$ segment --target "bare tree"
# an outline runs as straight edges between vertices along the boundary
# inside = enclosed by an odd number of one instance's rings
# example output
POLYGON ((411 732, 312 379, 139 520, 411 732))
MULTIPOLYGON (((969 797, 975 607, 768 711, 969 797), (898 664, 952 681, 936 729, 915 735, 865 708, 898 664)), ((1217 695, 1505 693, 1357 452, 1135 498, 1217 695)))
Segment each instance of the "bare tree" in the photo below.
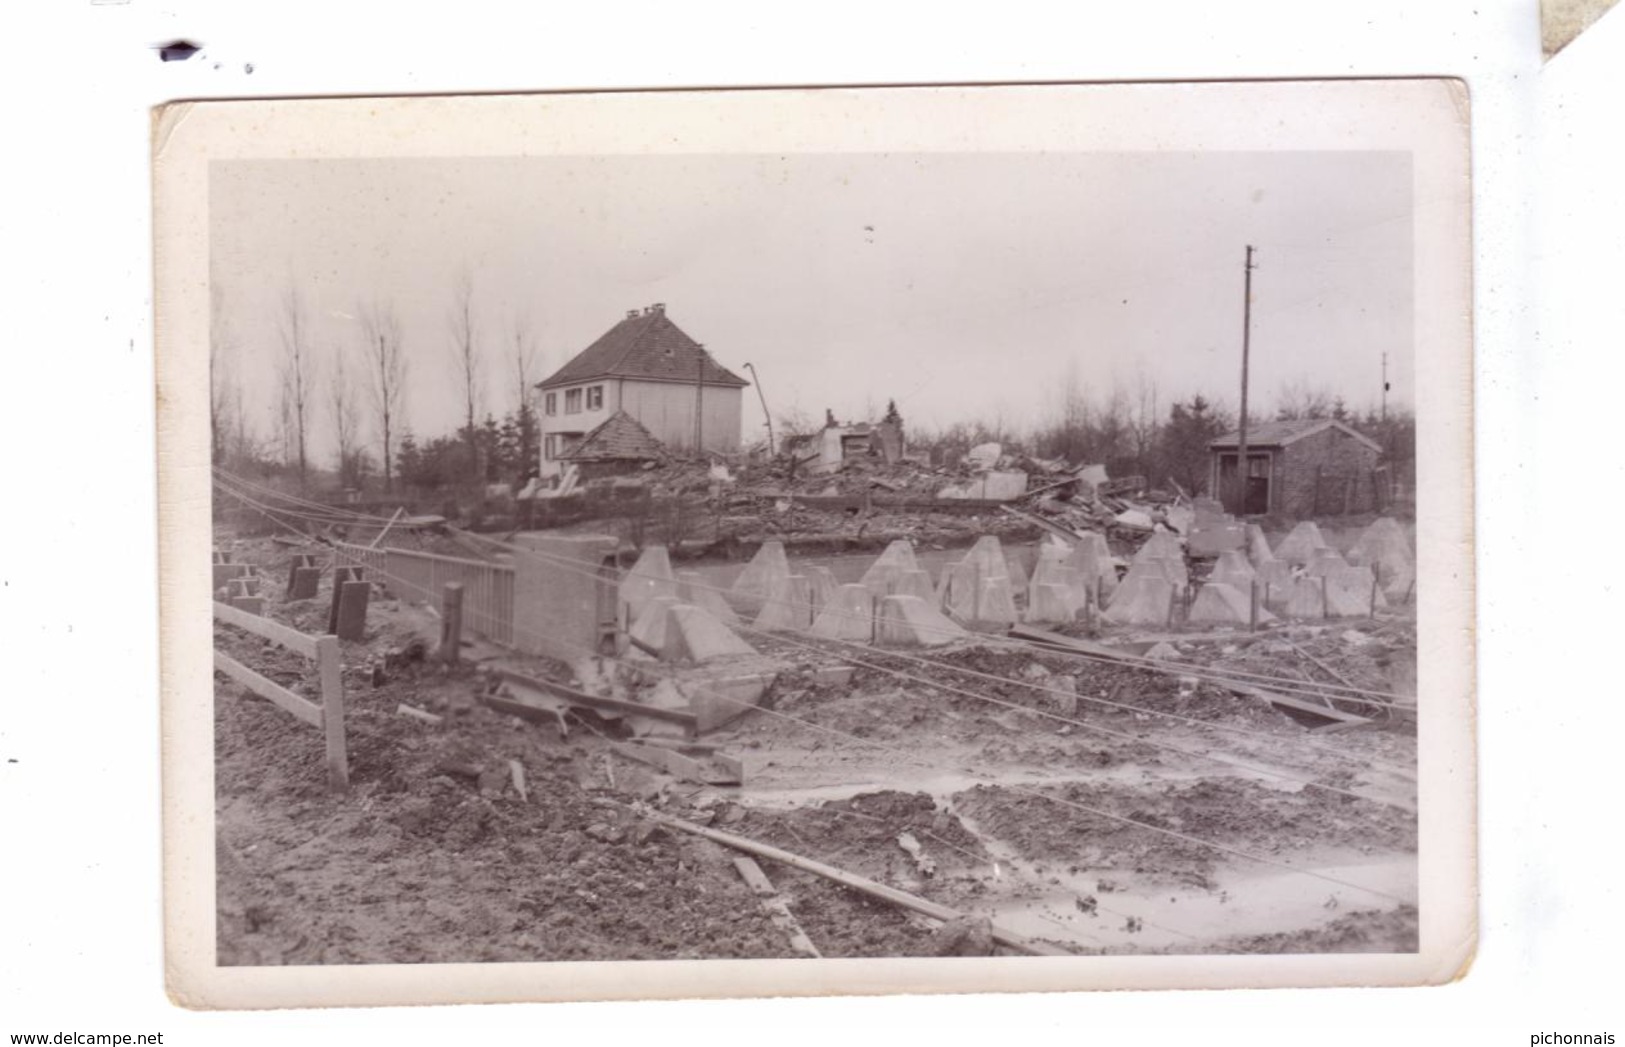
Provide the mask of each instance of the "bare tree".
POLYGON ((1149 377, 1142 367, 1136 374, 1136 413, 1132 426, 1137 472, 1151 481, 1156 470, 1152 461, 1161 424, 1158 412, 1158 386, 1155 378, 1149 377))
POLYGON ((1323 419, 1331 417, 1336 397, 1324 387, 1314 389, 1303 379, 1286 382, 1279 388, 1276 398, 1276 416, 1278 420, 1323 419))
POLYGON ((315 362, 311 350, 302 299, 296 286, 290 286, 283 297, 280 321, 280 332, 283 350, 281 365, 282 415, 285 455, 291 464, 296 464, 301 490, 308 485, 307 439, 313 396, 315 362))
POLYGON ((337 451, 337 468, 344 487, 360 488, 366 471, 366 454, 360 443, 360 420, 353 380, 345 361, 345 353, 342 346, 335 344, 326 388, 328 409, 334 432, 337 451))
POLYGON ((464 269, 454 281, 449 322, 451 333, 450 356, 454 371, 460 384, 464 406, 465 423, 464 434, 469 446, 474 474, 478 474, 476 418, 479 410, 479 391, 483 371, 474 311, 472 276, 464 269))
POLYGON ((234 355, 234 338, 225 315, 225 297, 223 288, 217 283, 210 288, 210 332, 209 355, 211 458, 216 465, 222 464, 229 450, 229 430, 232 419, 232 400, 234 385, 229 358, 234 355))
POLYGON ((377 424, 380 443, 385 492, 392 491, 395 430, 400 417, 407 376, 407 360, 403 351, 399 320, 392 304, 376 302, 358 308, 367 370, 365 385, 377 424))
POLYGON ((528 319, 521 314, 516 314, 512 322, 510 357, 511 375, 515 383, 516 408, 521 411, 531 403, 532 387, 537 380, 540 372, 541 361, 528 319))

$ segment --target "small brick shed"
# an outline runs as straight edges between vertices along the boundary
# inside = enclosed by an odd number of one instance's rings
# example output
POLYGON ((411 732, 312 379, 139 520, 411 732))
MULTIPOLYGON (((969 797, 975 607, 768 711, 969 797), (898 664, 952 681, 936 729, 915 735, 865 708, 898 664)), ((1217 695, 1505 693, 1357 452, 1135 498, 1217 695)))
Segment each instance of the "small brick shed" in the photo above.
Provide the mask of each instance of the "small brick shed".
POLYGON ((1232 432, 1210 442, 1211 490, 1219 495, 1228 513, 1309 517, 1376 511, 1385 507, 1391 490, 1380 444, 1344 423, 1331 418, 1265 422, 1249 428, 1246 506, 1239 506, 1240 491, 1236 481, 1239 433, 1232 432))

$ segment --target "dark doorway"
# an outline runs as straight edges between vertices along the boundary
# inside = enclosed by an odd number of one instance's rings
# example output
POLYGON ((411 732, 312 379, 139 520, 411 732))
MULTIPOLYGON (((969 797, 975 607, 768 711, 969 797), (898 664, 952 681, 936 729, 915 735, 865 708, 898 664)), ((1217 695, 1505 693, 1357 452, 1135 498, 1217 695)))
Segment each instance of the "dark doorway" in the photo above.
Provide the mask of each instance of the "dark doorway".
POLYGON ((1270 494, 1270 454, 1248 452, 1249 466, 1245 492, 1241 490, 1237 482, 1237 454, 1221 454, 1219 464, 1219 492, 1226 512, 1237 515, 1265 515, 1269 512, 1270 494))

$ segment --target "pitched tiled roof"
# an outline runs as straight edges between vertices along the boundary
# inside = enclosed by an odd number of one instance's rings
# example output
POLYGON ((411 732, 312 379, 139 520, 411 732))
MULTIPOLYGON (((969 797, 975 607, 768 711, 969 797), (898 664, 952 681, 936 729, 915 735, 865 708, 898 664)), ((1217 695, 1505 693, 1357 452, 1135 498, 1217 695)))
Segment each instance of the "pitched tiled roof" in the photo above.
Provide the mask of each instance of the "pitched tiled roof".
POLYGON ((635 419, 623 411, 617 411, 602 423, 583 436, 561 459, 576 462, 626 460, 658 460, 664 457, 664 446, 635 419))
MULTIPOLYGON (((1342 422, 1332 419, 1269 420, 1248 427, 1248 447, 1273 446, 1284 446, 1329 428, 1337 428, 1372 448, 1380 452, 1382 447, 1375 441, 1342 422)), ((1233 431, 1210 442, 1210 448, 1233 447, 1239 445, 1239 431, 1233 431)))
POLYGON ((704 384, 744 388, 748 383, 715 362, 701 347, 666 316, 663 307, 656 306, 637 313, 631 313, 539 385, 545 388, 606 377, 640 378, 695 383, 704 357, 704 384))

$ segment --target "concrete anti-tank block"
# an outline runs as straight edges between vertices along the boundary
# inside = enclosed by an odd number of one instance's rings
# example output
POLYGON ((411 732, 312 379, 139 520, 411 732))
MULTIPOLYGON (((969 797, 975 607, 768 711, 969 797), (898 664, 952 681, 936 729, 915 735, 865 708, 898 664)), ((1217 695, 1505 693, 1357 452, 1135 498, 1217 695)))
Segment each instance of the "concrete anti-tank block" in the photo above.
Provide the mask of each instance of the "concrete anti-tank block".
POLYGON ((867 643, 872 642, 874 629, 874 599, 869 589, 861 584, 840 585, 812 623, 811 632, 813 636, 824 639, 852 641, 867 643))
POLYGON ((789 575, 777 582, 769 592, 753 625, 755 629, 765 631, 804 631, 811 627, 812 615, 809 583, 805 575, 789 575))
POLYGON ((966 632, 943 615, 924 600, 916 596, 894 595, 883 598, 876 612, 876 641, 881 645, 903 647, 931 647, 945 645, 964 636, 966 632))

